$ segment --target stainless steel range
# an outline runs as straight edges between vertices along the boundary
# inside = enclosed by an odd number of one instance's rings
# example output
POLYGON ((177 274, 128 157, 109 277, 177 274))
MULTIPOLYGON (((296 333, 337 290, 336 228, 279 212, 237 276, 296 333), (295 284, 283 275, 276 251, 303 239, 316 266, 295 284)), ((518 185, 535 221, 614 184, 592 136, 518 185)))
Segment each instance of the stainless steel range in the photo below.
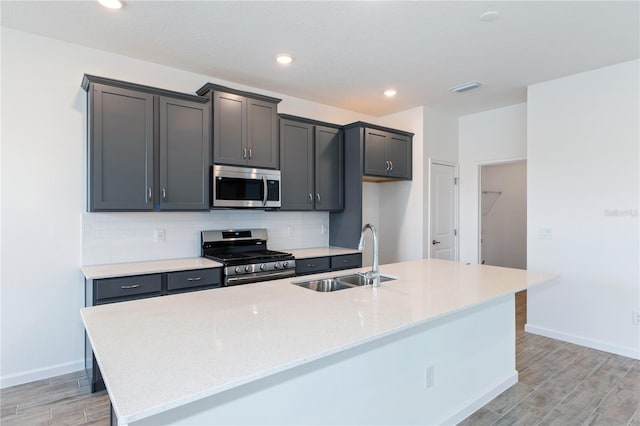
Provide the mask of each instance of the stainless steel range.
POLYGON ((267 243, 268 238, 266 229, 247 229, 245 230, 206 230, 201 232, 201 238, 202 256, 224 264, 224 278, 223 285, 227 286, 252 283, 260 281, 271 280, 295 276, 295 257, 289 253, 267 250, 267 243))

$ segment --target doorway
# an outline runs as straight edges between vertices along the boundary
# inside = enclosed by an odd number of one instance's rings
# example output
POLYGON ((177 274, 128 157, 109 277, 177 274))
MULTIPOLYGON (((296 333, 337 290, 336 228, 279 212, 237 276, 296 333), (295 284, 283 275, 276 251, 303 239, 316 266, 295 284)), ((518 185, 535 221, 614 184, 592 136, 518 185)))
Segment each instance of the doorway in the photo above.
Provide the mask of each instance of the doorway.
POLYGON ((458 238, 457 234, 458 218, 457 165, 450 163, 430 159, 429 168, 429 235, 430 239, 427 243, 429 250, 429 257, 439 259, 458 260, 458 238))
MULTIPOLYGON (((481 264, 521 269, 526 269, 527 225, 526 227, 527 189, 526 181, 527 169, 526 160, 480 165, 480 202, 479 227, 480 231, 479 246, 479 259, 481 264)), ((523 330, 526 319, 526 290, 516 294, 516 327, 518 331, 523 330)))

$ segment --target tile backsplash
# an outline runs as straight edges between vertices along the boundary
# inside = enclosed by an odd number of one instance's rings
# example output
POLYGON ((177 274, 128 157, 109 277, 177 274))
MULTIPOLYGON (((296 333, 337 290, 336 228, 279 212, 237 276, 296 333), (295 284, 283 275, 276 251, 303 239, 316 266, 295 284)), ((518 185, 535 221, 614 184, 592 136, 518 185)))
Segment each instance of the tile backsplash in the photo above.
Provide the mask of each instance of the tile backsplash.
POLYGON ((329 212, 272 212, 257 210, 214 210, 209 212, 187 212, 121 213, 83 213, 83 227, 82 264, 87 265, 180 258, 200 256, 200 231, 210 229, 226 229, 267 228, 269 237, 268 248, 277 250, 307 248, 327 246, 329 238, 329 212), (164 241, 156 241, 156 229, 164 233, 164 241))

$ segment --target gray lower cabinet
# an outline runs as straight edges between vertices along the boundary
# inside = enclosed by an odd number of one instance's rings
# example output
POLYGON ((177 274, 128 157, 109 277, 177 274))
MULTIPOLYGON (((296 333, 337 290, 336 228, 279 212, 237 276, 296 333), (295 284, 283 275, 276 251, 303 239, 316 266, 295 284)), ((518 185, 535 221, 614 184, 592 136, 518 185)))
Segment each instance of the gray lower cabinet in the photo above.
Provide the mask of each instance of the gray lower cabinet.
POLYGON ((306 275, 354 268, 358 268, 362 266, 362 253, 354 253, 352 254, 308 258, 296 259, 296 276, 306 275))
MULTIPOLYGON (((192 270, 98 279, 86 280, 85 297, 85 306, 94 306, 167 295, 192 291, 196 291, 221 287, 222 283, 222 268, 208 268, 192 270)), ((91 393, 106 389, 91 346, 87 336, 85 342, 85 369, 91 385, 91 393)))
POLYGON ((82 86, 88 92, 88 211, 209 210, 210 109, 207 99, 195 96, 99 77, 85 75, 82 86))
POLYGON ((332 125, 289 115, 281 115, 280 126, 280 162, 282 178, 282 203, 281 210, 303 210, 334 211, 341 210, 344 205, 344 146, 343 133, 340 126, 332 125))
POLYGON ((277 121, 277 106, 279 99, 241 91, 214 84, 208 83, 197 91, 198 95, 207 96, 211 99, 213 120, 213 149, 212 162, 218 164, 233 165, 275 169, 279 168, 279 147, 277 121))

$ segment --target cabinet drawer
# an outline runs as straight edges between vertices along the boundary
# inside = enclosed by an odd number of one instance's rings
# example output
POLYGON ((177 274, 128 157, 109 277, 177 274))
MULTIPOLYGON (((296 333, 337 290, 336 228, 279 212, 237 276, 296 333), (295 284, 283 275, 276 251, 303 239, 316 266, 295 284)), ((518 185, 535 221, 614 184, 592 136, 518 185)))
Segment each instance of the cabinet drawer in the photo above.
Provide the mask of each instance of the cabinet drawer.
POLYGON ((315 257, 317 258, 296 259, 296 275, 303 275, 324 272, 330 270, 330 257, 315 257))
POLYGON ((106 299, 121 298, 131 297, 133 299, 138 298, 142 295, 151 294, 155 293, 160 294, 162 289, 162 283, 161 274, 154 274, 150 275, 143 275, 101 279, 95 280, 95 292, 96 302, 106 299))
POLYGON ((334 270, 357 268, 362 266, 362 253, 353 253, 355 254, 341 255, 331 257, 331 269, 334 270))
POLYGON ((210 269, 200 269, 177 272, 169 273, 167 275, 167 291, 187 289, 204 286, 221 286, 222 276, 222 268, 212 268, 210 269))

